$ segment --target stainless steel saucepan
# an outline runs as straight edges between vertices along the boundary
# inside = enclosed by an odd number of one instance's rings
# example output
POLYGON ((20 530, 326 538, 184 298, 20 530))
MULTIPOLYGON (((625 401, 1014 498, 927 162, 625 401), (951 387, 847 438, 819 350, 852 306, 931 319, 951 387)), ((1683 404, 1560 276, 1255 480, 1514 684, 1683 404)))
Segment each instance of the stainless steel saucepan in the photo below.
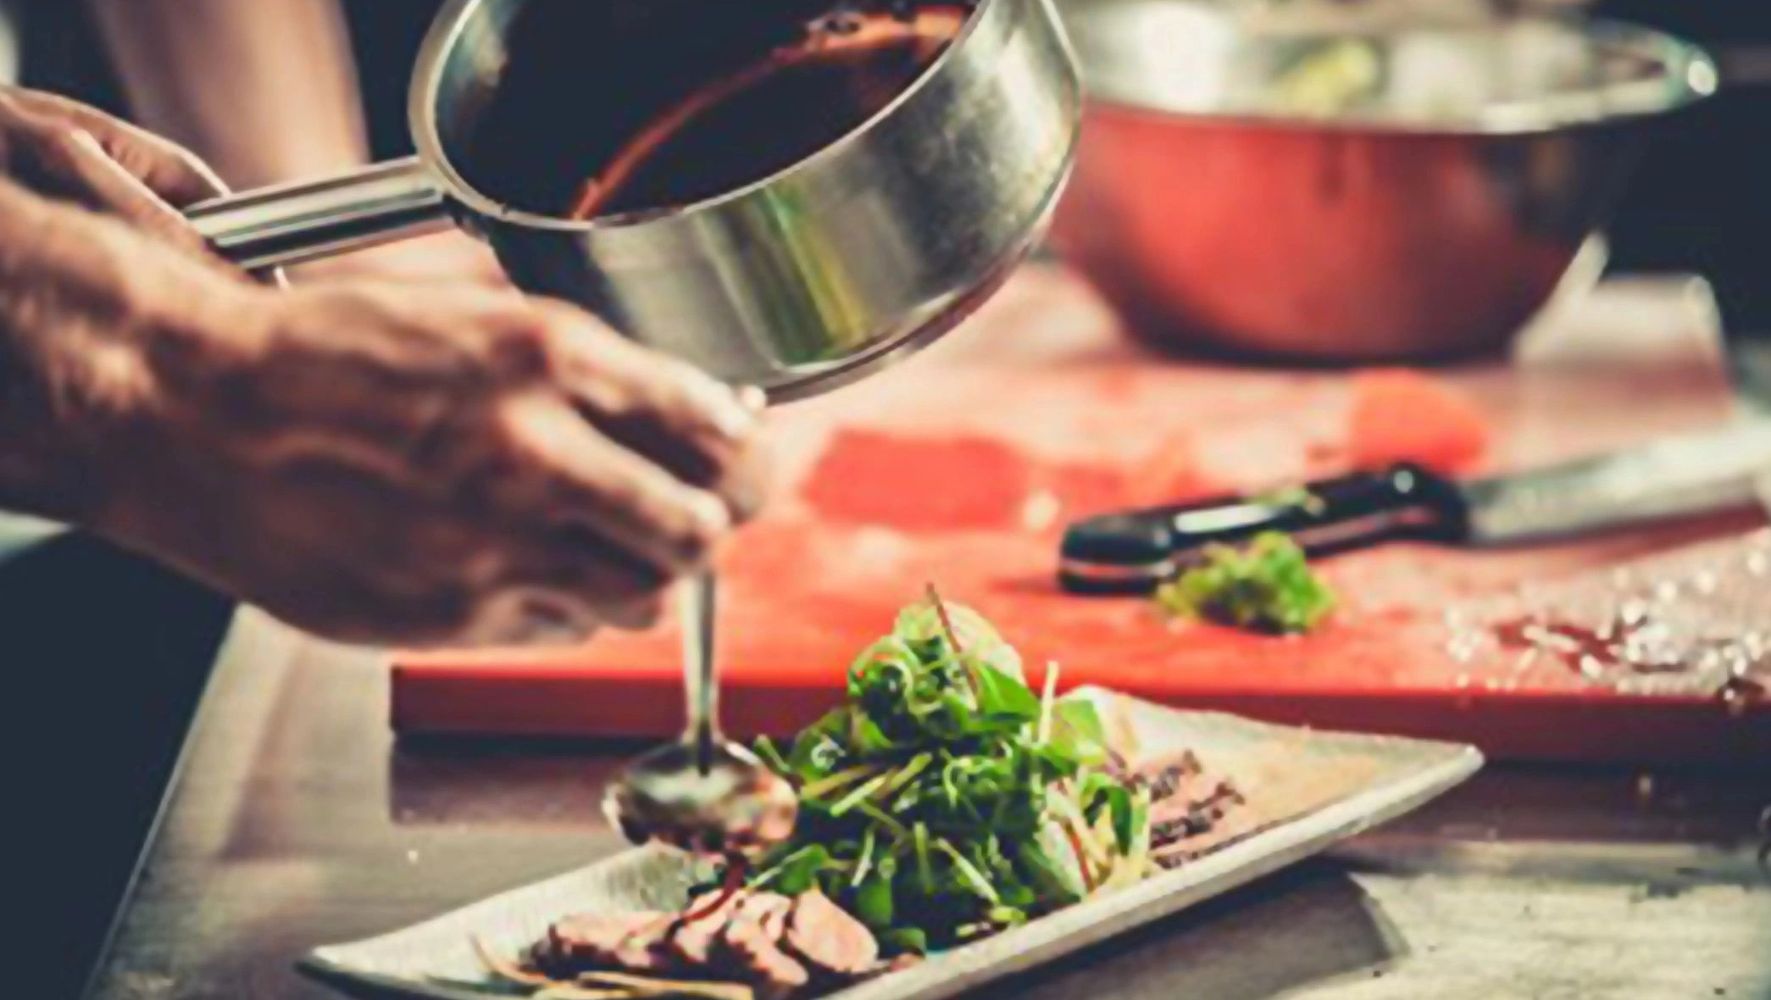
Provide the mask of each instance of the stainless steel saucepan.
POLYGON ((454 0, 442 10, 422 50, 410 92, 410 123, 418 154, 342 177, 245 193, 197 206, 190 216, 223 255, 252 269, 295 263, 457 224, 487 240, 519 287, 580 303, 638 342, 689 360, 727 382, 759 386, 777 400, 813 394, 859 376, 945 332, 997 284, 1033 245, 1071 168, 1078 136, 1081 85, 1051 0, 975 0, 967 25, 936 61, 893 103, 845 137, 779 173, 710 200, 668 210, 573 222, 551 188, 587 165, 581 134, 604 133, 669 64, 692 67, 697 51, 769 20, 806 15, 796 3, 736 4, 724 0, 454 0), (490 160, 535 170, 535 179, 477 165, 490 160), (515 102, 510 88, 520 84, 536 97, 515 102))

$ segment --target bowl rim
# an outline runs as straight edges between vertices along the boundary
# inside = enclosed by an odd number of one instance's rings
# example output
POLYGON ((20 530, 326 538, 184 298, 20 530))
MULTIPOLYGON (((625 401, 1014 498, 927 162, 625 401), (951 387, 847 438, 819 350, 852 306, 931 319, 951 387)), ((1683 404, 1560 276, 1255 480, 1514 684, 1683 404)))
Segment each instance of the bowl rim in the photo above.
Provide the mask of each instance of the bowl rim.
MULTIPOLYGON (((1636 53, 1666 70, 1652 79, 1600 85, 1563 94, 1547 94, 1514 101, 1488 102, 1472 113, 1432 120, 1367 113, 1317 114, 1239 109, 1217 110, 1181 107, 1128 93, 1135 88, 1090 81, 1085 47, 1074 43, 1082 69, 1085 102, 1091 111, 1111 110, 1185 123, 1255 128, 1404 136, 1489 136, 1532 135, 1660 117, 1715 96, 1721 82, 1716 60, 1701 46, 1657 29, 1613 19, 1537 14, 1509 16, 1477 24, 1435 24, 1423 21, 1420 27, 1451 32, 1482 32, 1501 25, 1540 24, 1575 31, 1598 46, 1636 53)), ((1072 0, 1064 17, 1067 23, 1090 16, 1088 11, 1153 0, 1110 0, 1085 4, 1072 0)), ((1320 38, 1381 38, 1383 31, 1321 32, 1320 38)))

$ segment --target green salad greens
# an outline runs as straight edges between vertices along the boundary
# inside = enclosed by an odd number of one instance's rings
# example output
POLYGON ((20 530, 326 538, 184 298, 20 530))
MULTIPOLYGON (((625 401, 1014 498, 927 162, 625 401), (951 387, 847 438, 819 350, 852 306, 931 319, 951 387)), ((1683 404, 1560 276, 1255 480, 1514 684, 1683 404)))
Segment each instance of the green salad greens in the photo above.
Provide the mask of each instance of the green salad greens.
POLYGON ((1207 548, 1205 562, 1158 589, 1156 599, 1161 607, 1173 615, 1202 619, 1229 626, 1272 633, 1300 633, 1314 630, 1336 606, 1335 595, 1310 567, 1304 551, 1292 538, 1280 532, 1267 532, 1257 536, 1243 549, 1220 545, 1207 548))
POLYGON ((760 741, 760 756, 798 788, 801 814, 792 840, 774 850, 753 870, 749 885, 791 895, 817 887, 872 928, 888 952, 920 952, 947 947, 1015 925, 1099 891, 1139 879, 1150 871, 1150 789, 1128 776, 1106 745, 1101 721, 1088 701, 1055 698, 1056 667, 1047 673, 1042 697, 1024 679, 1019 656, 980 615, 962 606, 942 602, 932 589, 927 599, 902 611, 891 633, 869 646, 848 670, 845 703, 799 734, 788 747, 760 741))

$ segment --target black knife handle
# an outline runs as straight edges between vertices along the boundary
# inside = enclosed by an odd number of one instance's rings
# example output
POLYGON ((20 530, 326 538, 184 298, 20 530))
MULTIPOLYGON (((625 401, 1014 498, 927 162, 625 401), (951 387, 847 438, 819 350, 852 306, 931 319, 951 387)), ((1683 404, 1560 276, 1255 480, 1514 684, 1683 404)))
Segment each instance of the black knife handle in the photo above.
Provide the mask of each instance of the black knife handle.
POLYGON ((1268 530, 1288 533, 1311 555, 1326 554, 1398 537, 1458 542, 1468 536, 1468 506, 1460 490, 1453 482, 1416 465, 1399 465, 1378 473, 1359 473, 1261 497, 1225 497, 1191 504, 1106 515, 1085 520, 1070 527, 1062 543, 1060 579, 1065 588, 1076 593, 1134 593, 1148 591, 1202 557, 1206 545, 1242 542, 1268 530))

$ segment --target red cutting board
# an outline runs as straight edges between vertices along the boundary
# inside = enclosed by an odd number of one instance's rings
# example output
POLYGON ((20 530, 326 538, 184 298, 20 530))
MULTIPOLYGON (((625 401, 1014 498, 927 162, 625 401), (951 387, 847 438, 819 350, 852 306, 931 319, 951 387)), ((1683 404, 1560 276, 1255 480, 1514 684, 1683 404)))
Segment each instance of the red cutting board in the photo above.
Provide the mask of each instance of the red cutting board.
MULTIPOLYGON (((1725 710, 1711 685, 1627 693, 1554 663, 1522 669, 1514 655, 1452 656, 1446 609, 1504 601, 1520 584, 1579 578, 1628 561, 1740 535, 1764 524, 1753 514, 1522 551, 1474 552, 1401 544, 1345 555, 1324 565, 1346 602, 1329 627, 1304 638, 1270 638, 1164 622, 1143 599, 1076 598, 1056 588, 1053 561, 1063 524, 1089 513, 1235 490, 1253 491, 1340 472, 1383 441, 1451 459, 1470 449, 1469 425, 1432 417, 1404 399, 1367 412, 1360 436, 1349 430, 1356 399, 1373 402, 1370 376, 1204 364, 1156 357, 1128 341, 1096 299, 1061 270, 1035 266, 1022 274, 981 314, 916 360, 833 396, 785 408, 772 417, 782 454, 775 504, 725 555, 721 643, 727 724, 737 733, 792 730, 836 700, 848 662, 929 584, 988 615, 1035 669, 1059 661, 1065 686, 1092 682, 1172 704, 1223 708, 1282 721, 1473 740, 1497 757, 1718 760, 1771 753, 1771 712, 1759 701, 1725 710)), ((1516 359, 1463 366, 1434 373, 1484 415, 1490 440, 1465 470, 1529 467, 1726 419, 1729 395, 1712 314, 1675 284, 1608 286, 1529 334, 1516 359)), ((663 736, 680 728, 678 639, 669 625, 649 634, 604 634, 578 650, 398 655, 393 676, 393 725, 404 734, 663 736)))

